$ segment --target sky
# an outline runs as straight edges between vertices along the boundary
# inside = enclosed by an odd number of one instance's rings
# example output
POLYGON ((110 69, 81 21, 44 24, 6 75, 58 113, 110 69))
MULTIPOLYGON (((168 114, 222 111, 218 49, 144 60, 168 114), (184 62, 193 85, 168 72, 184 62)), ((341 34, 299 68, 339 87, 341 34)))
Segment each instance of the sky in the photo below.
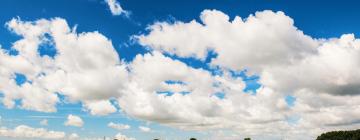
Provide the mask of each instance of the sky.
POLYGON ((359 1, 309 1, 229 0, 225 1, 213 0, 154 0, 150 1, 138 0, 35 0, 31 1, 11 0, 1 0, 0 5, 0 83, 0 139, 66 139, 102 139, 147 140, 151 139, 182 140, 193 137, 203 140, 236 140, 248 137, 257 140, 295 140, 314 139, 323 132, 337 130, 352 130, 360 127, 360 75, 357 71, 360 67, 360 50, 359 29, 360 20, 359 1))

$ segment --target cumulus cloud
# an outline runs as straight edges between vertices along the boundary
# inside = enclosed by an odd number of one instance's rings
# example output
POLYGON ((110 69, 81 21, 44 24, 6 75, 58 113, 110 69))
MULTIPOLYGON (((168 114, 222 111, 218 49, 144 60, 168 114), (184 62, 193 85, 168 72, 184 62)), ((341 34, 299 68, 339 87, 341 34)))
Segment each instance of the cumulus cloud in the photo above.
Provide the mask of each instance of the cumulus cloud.
MULTIPOLYGON (((286 132, 299 134, 316 135, 322 131, 339 128, 346 129, 356 128, 358 120, 359 111, 353 109, 358 107, 360 90, 359 73, 355 70, 360 66, 358 62, 360 44, 353 34, 342 35, 340 38, 320 39, 313 38, 305 34, 294 26, 294 21, 282 12, 262 11, 243 19, 237 15, 232 21, 226 14, 216 10, 205 10, 201 14, 199 22, 195 20, 188 22, 177 21, 173 23, 159 22, 149 26, 150 33, 134 36, 140 44, 153 50, 183 58, 192 58, 203 61, 208 57, 210 52, 216 54, 208 64, 213 68, 219 68, 223 71, 241 71, 246 69, 249 74, 255 74, 259 76, 262 87, 250 98, 236 98, 236 96, 229 96, 232 90, 225 91, 226 99, 214 104, 218 105, 232 99, 231 105, 235 105, 230 109, 219 109, 223 110, 231 110, 231 113, 220 113, 225 115, 214 115, 228 121, 223 122, 238 120, 240 125, 234 127, 241 132, 251 134, 259 131, 259 126, 263 128, 263 134, 286 132), (282 98, 287 95, 295 96, 296 100, 294 106, 290 107, 282 98), (272 115, 272 111, 278 113, 276 117, 266 119, 266 116, 272 115), (327 121, 319 120, 320 116, 328 116, 327 121), (247 114, 252 114, 247 119, 238 117, 247 114), (256 101, 251 104, 245 103, 252 98, 256 101), (226 115, 235 115, 232 119, 224 119, 230 117, 226 115), (303 130, 310 130, 317 133, 308 133, 303 130), (265 100, 261 99, 264 94, 268 96, 265 100)), ((197 98, 192 98, 194 102, 197 98)), ((238 90, 236 93, 241 94, 238 90)))
POLYGON ((130 125, 124 124, 119 124, 111 122, 110 123, 109 122, 107 126, 114 129, 121 131, 122 130, 130 129, 132 127, 130 125))
POLYGON ((213 75, 208 71, 201 69, 196 69, 188 66, 180 61, 167 57, 158 52, 153 52, 152 54, 138 55, 129 66, 130 72, 129 77, 130 81, 128 87, 118 101, 124 112, 134 117, 156 122, 170 126, 184 129, 199 130, 217 128, 242 127, 236 129, 244 129, 249 125, 253 125, 257 131, 261 131, 262 128, 256 126, 260 124, 269 125, 273 122, 286 121, 286 113, 288 110, 285 101, 281 95, 268 88, 259 89, 258 94, 255 96, 244 92, 245 85, 243 81, 240 77, 233 77, 228 71, 221 75, 213 75), (225 94, 224 99, 215 95, 220 92, 225 94), (168 80, 173 81, 180 81, 178 82, 167 82, 168 80), (161 93, 167 91, 167 95, 161 93))
POLYGON ((152 130, 148 127, 142 126, 140 126, 138 127, 140 131, 145 132, 150 132, 152 130))
POLYGON ((241 70, 245 69, 258 70, 264 66, 275 65, 288 64, 306 56, 303 56, 316 50, 317 42, 310 37, 304 34, 293 25, 293 20, 282 12, 262 11, 250 16, 244 20, 237 15, 231 22, 228 15, 216 10, 204 10, 200 15, 201 23, 194 20, 188 23, 178 21, 173 24, 165 22, 157 22, 149 27, 151 33, 144 35, 136 36, 140 44, 147 46, 153 49, 183 57, 192 57, 203 60, 207 57, 208 51, 214 51, 218 56, 211 61, 211 65, 218 65, 222 67, 234 70, 241 70))
POLYGON ((76 102, 80 101, 84 102, 84 108, 94 115, 105 115, 111 113, 116 112, 116 108, 108 101, 111 97, 118 97, 118 89, 121 89, 125 82, 127 73, 125 66, 121 64, 119 57, 112 45, 111 41, 98 32, 90 32, 77 34, 75 30, 71 30, 67 23, 64 19, 56 18, 49 20, 41 19, 34 22, 26 22, 19 19, 13 19, 6 24, 11 31, 23 37, 14 43, 13 48, 18 51, 18 55, 9 55, 3 48, 0 52, 1 77, 0 80, 1 84, 0 88, 5 97, 1 101, 6 107, 11 108, 15 107, 15 100, 20 100, 20 107, 25 109, 46 112, 56 112, 55 105, 60 102, 57 94, 62 94, 71 102, 76 102), (51 57, 47 55, 41 56, 38 52, 39 47, 46 44, 53 46, 57 52, 55 56, 51 57), (17 85, 15 80, 16 73, 23 74, 27 81, 21 85, 17 85), (104 105, 106 109, 99 109, 98 105, 104 105))
POLYGON ((78 116, 70 114, 69 114, 67 118, 67 119, 64 124, 65 126, 69 126, 82 127, 84 123, 82 119, 78 116))
POLYGON ((123 9, 120 4, 117 0, 105 0, 105 1, 107 4, 113 16, 114 15, 119 15, 124 14, 125 16, 129 16, 129 12, 123 9))
POLYGON ((343 35, 338 39, 314 39, 304 34, 293 25, 293 20, 282 12, 262 11, 250 16, 244 20, 239 17, 235 17, 231 22, 227 15, 219 11, 213 10, 206 10, 201 13, 200 19, 202 23, 199 23, 194 20, 188 23, 178 22, 171 24, 164 22, 159 22, 150 26, 150 34, 144 35, 136 36, 141 44, 149 47, 153 49, 183 57, 193 57, 202 60, 207 56, 208 51, 212 50, 218 55, 210 61, 211 65, 218 66, 225 69, 235 70, 235 71, 247 69, 253 73, 259 74, 263 85, 286 92, 292 92, 304 88, 321 92, 336 94, 359 94, 359 75, 354 71, 359 65, 356 58, 359 57, 359 40, 355 38, 352 34, 343 35))
POLYGON ((42 139, 61 139, 65 138, 66 134, 64 132, 56 131, 52 131, 42 128, 34 128, 24 125, 20 125, 12 129, 10 129, 3 127, 0 128, 0 136, 4 137, 21 138, 25 138, 42 139))
POLYGON ((95 115, 99 115, 101 116, 116 112, 118 110, 113 106, 115 105, 112 105, 110 101, 106 100, 101 100, 103 101, 88 101, 84 103, 85 107, 90 110, 90 114, 95 115))

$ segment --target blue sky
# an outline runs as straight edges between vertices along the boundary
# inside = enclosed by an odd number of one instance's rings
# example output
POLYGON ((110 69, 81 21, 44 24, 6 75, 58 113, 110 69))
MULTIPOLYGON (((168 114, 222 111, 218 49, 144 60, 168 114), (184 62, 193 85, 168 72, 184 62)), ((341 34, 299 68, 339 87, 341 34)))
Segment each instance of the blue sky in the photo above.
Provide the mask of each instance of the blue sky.
MULTIPOLYGON (((5 24, 15 17, 25 21, 35 21, 39 19, 48 19, 59 17, 66 20, 70 28, 75 27, 77 33, 97 31, 111 41, 114 48, 122 61, 131 65, 136 55, 144 55, 157 49, 149 43, 150 49, 133 39, 134 35, 150 35, 152 24, 167 22, 170 26, 179 21, 186 23, 195 20, 201 23, 200 15, 205 9, 218 10, 229 16, 231 22, 236 15, 245 18, 256 12, 265 10, 282 11, 294 21, 294 27, 311 37, 313 40, 320 39, 339 38, 344 34, 352 33, 356 36, 360 35, 359 2, 355 1, 290 1, 234 0, 221 1, 211 0, 204 0, 200 1, 188 0, 171 1, 167 0, 124 0, 118 1, 123 9, 130 13, 128 17, 124 15, 112 15, 106 1, 100 0, 59 0, 55 1, 39 0, 30 1, 12 0, 2 0, 0 4, 0 25, 0 43, 3 50, 11 50, 14 42, 22 38, 9 30, 5 24)), ((106 126, 111 122, 130 125, 131 129, 121 130, 121 134, 141 140, 156 138, 179 139, 187 139, 191 137, 196 137, 202 139, 208 139, 212 137, 211 133, 220 132, 231 136, 234 132, 242 137, 251 136, 260 139, 264 136, 248 133, 243 130, 232 130, 237 126, 232 126, 216 129, 187 130, 157 121, 137 116, 139 114, 124 113, 121 105, 116 107, 118 111, 104 116, 94 116, 84 109, 81 102, 67 103, 65 95, 59 94, 61 102, 56 104, 57 112, 48 113, 18 108, 7 109, 4 105, 0 105, 1 126, 11 128, 21 125, 26 125, 35 128, 45 128, 49 130, 62 131, 68 133, 76 133, 81 137, 113 137, 120 131, 106 126), (63 126, 69 114, 80 116, 84 122, 83 127, 63 126), (137 127, 144 126, 151 128, 151 133, 143 132, 137 127), (48 125, 41 125, 39 121, 48 120, 48 125)), ((222 65, 215 67, 209 65, 217 56, 216 52, 209 52, 205 61, 192 57, 183 57, 177 54, 172 56, 171 52, 162 54, 174 61, 178 61, 192 68, 203 69, 213 76, 220 76, 226 75, 226 70, 222 69, 222 65)), ((244 93, 255 97, 259 94, 257 90, 265 86, 260 85, 261 71, 253 72, 247 69, 238 70, 229 69, 231 79, 239 78, 245 83, 244 93)), ((284 92, 280 99, 284 99, 288 108, 294 107, 298 94, 292 94, 299 90, 288 88, 273 87, 274 91, 284 92)), ((56 55, 56 50, 52 44, 40 45, 39 54, 56 55)), ((303 86, 319 93, 328 92, 332 95, 327 89, 312 87, 318 83, 303 84, 303 86)), ((297 122, 302 113, 295 111, 294 115, 287 116, 286 122, 290 124, 297 122)), ((17 84, 26 82, 26 78, 17 73, 15 77, 17 84)), ((221 100, 228 99, 224 89, 216 94, 221 100)), ((112 103, 116 104, 116 98, 111 98, 112 103)), ((253 52, 248 56, 255 56, 257 52, 253 52)), ((354 69, 348 65, 344 65, 345 68, 354 69)), ((0 139, 8 139, 8 137, 0 137, 0 139)), ((338 128, 353 128, 342 126, 338 128)), ((351 113, 358 114, 358 110, 351 113)), ((175 83, 176 86, 183 83, 175 83)), ((0 93, 4 92, 0 88, 0 93)), ((359 77, 354 76, 355 80, 359 77)), ((251 107, 255 105, 250 103, 251 107)), ((170 85, 174 83, 166 83, 170 85)))

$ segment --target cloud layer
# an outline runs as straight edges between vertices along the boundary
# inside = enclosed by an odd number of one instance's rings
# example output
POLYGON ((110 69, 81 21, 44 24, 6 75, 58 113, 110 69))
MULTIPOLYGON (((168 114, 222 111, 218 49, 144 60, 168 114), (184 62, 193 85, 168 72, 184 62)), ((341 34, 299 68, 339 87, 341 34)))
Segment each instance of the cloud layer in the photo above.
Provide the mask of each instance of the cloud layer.
MULTIPOLYGON (((304 136, 311 138, 326 130, 359 128, 360 109, 360 74, 356 71, 360 66, 360 41, 351 34, 342 35, 340 38, 318 39, 308 36, 294 26, 294 21, 282 12, 262 11, 243 19, 237 16, 232 20, 225 13, 215 10, 204 10, 200 16, 201 21, 193 20, 189 22, 177 21, 173 23, 159 22, 149 26, 149 33, 133 36, 141 45, 151 50, 149 53, 136 55, 133 61, 127 63, 120 61, 121 52, 116 52, 110 40, 98 32, 89 32, 77 33, 75 28, 71 29, 65 20, 60 18, 42 19, 35 21, 23 21, 17 18, 13 19, 6 24, 9 30, 22 37, 11 46, 19 53, 15 56, 4 49, 0 49, 0 90, 3 94, 2 103, 9 108, 19 107, 23 109, 45 112, 56 112, 56 104, 61 102, 72 103, 81 102, 84 109, 93 115, 105 115, 117 112, 118 105, 123 112, 132 117, 178 128, 191 130, 228 129, 243 135, 264 135, 278 138, 284 135, 300 139, 304 136), (246 70, 245 74, 259 76, 261 87, 252 94, 244 91, 247 85, 243 78, 238 75, 246 70), (175 57, 200 61, 210 68, 196 68, 175 57), (56 55, 41 55, 37 50, 43 46, 56 48, 56 55), (21 73, 26 79, 21 85, 15 80, 21 73), (286 100, 287 96, 295 97, 295 102, 290 105, 286 100), (60 96, 64 96, 66 101, 61 101, 60 96), (210 57, 210 62, 204 61, 210 57), (211 57, 211 52, 216 55, 211 57), (17 105, 16 100, 21 101, 17 105)), ((131 128, 126 125, 109 123, 109 127, 120 130, 131 128)), ((75 121, 77 116, 69 115, 69 126, 75 121)), ((83 126, 77 122, 75 126, 83 126)), ((149 130, 144 127, 139 129, 149 130)), ((119 134, 121 138, 126 136, 119 134)))

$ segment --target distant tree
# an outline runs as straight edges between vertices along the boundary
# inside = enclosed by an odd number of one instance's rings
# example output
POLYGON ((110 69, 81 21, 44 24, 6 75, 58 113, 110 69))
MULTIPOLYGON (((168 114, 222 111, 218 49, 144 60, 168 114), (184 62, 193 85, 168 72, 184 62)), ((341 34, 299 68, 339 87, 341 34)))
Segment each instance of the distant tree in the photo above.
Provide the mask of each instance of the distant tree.
POLYGON ((251 138, 244 138, 244 140, 251 140, 251 138))
POLYGON ((190 138, 190 140, 198 140, 195 138, 190 138))
POLYGON ((360 129, 356 130, 346 131, 336 131, 328 132, 324 133, 319 136, 318 136, 316 140, 360 140, 360 129))

